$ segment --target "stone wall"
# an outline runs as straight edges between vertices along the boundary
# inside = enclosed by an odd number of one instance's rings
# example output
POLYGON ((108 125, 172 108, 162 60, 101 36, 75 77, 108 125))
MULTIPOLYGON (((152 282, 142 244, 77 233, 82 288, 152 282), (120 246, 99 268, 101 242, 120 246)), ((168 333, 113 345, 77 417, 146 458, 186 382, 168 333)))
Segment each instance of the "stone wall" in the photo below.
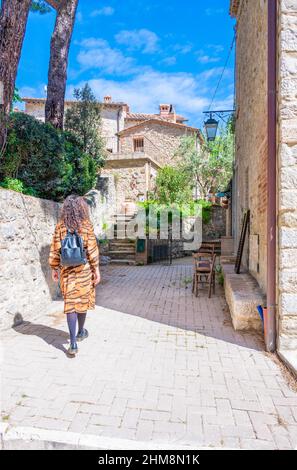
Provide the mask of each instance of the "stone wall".
POLYGON ((113 174, 115 181, 115 186, 116 190, 118 207, 126 200, 138 201, 140 197, 146 195, 146 186, 145 169, 144 165, 138 167, 135 163, 136 166, 117 169, 109 170, 109 173, 113 174))
MULTIPOLYGON (((0 188, 0 294, 1 304, 0 329, 5 329, 22 320, 31 321, 36 319, 53 311, 61 310, 62 306, 53 301, 60 300, 58 286, 51 281, 51 273, 48 263, 49 250, 54 228, 59 216, 60 204, 50 201, 23 195, 19 193, 0 188)), ((105 185, 99 179, 98 190, 92 190, 85 196, 90 208, 90 212, 96 235, 100 239, 104 238, 104 224, 109 221, 109 216, 114 213, 115 190, 113 180, 109 178, 105 185)))
MULTIPOLYGON (((40 121, 44 122, 45 120, 45 101, 37 102, 39 101, 31 101, 25 103, 25 113, 29 115, 34 117, 40 121)), ((71 106, 72 105, 68 103, 70 102, 65 102, 65 116, 67 111, 71 106)))
POLYGON ((152 158, 162 165, 170 165, 174 164, 174 154, 179 146, 182 137, 189 135, 194 135, 194 132, 186 128, 172 126, 167 124, 160 124, 156 122, 148 122, 139 127, 127 131, 127 133, 121 135, 120 140, 120 151, 124 154, 134 154, 133 139, 137 137, 144 137, 144 152, 152 158))
POLYGON ((211 209, 211 215, 209 223, 203 225, 203 231, 202 238, 204 241, 208 241, 218 239, 226 235, 226 215, 227 211, 223 207, 214 205, 211 209))
POLYGON ((278 215, 279 227, 278 253, 279 257, 278 302, 279 319, 278 323, 279 335, 279 348, 281 352, 285 350, 292 351, 292 357, 295 357, 295 367, 297 371, 297 242, 297 97, 296 93, 297 85, 297 2, 293 0, 279 0, 279 95, 278 110, 279 142, 278 157, 279 211, 278 215))
POLYGON ((52 301, 58 298, 58 289, 51 279, 50 269, 48 265, 48 258, 51 239, 58 216, 59 207, 57 203, 28 196, 24 196, 16 192, 0 189, 0 263, 1 267, 0 274, 0 292, 1 304, 0 329, 5 329, 22 320, 32 321, 38 317, 45 315, 52 309, 61 309, 61 306, 57 306, 52 301))
POLYGON ((267 35, 267 0, 241 0, 240 5, 239 16, 237 20, 236 84, 236 153, 235 176, 233 196, 233 225, 235 244, 235 249, 237 249, 240 236, 242 222, 244 214, 247 209, 251 210, 250 240, 246 245, 243 257, 243 264, 257 280, 262 289, 266 291, 267 224, 266 203, 267 181, 267 35))
POLYGON ((123 211, 123 206, 127 200, 135 202, 143 200, 147 198, 147 192, 153 190, 157 171, 149 164, 141 160, 127 161, 122 161, 117 168, 115 163, 114 168, 110 168, 108 164, 101 172, 101 177, 110 177, 114 179, 115 192, 116 196, 116 209, 114 213, 118 212, 119 213, 123 211))
POLYGON ((90 191, 84 196, 89 206, 91 219, 94 227, 95 234, 99 240, 106 239, 106 225, 109 225, 112 217, 116 212, 116 192, 114 180, 112 176, 108 177, 99 177, 97 183, 97 188, 90 191))

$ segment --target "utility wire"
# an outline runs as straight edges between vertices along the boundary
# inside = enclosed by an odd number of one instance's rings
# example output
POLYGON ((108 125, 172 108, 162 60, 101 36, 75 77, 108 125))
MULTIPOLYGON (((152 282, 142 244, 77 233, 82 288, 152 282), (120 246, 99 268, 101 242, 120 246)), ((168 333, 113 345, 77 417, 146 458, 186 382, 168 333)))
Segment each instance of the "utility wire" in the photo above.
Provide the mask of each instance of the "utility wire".
POLYGON ((225 64, 220 77, 216 88, 211 101, 208 111, 210 111, 214 102, 216 96, 222 80, 231 56, 235 42, 236 37, 236 33, 235 31, 232 41, 228 54, 225 64))

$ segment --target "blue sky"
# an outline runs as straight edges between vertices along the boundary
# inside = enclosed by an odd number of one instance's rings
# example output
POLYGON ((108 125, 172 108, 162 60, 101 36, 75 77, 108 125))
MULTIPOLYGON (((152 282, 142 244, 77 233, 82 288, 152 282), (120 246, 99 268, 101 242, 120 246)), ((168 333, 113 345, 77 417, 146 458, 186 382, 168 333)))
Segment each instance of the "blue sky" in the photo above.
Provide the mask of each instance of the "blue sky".
MULTIPOLYGON (((173 103, 177 112, 186 116, 192 125, 201 125, 203 118, 202 111, 207 110, 222 71, 234 33, 234 23, 229 16, 229 0, 106 0, 80 0, 69 58, 67 90, 67 97, 72 98, 73 88, 81 86, 88 81, 99 100, 109 93, 115 101, 126 101, 133 112, 156 112, 159 103, 173 103)), ((17 84, 22 96, 45 97, 44 87, 47 81, 50 39, 55 19, 54 11, 46 15, 30 14, 17 79, 17 84)), ((232 54, 213 107, 217 109, 228 109, 233 106, 233 78, 234 54, 232 54)))

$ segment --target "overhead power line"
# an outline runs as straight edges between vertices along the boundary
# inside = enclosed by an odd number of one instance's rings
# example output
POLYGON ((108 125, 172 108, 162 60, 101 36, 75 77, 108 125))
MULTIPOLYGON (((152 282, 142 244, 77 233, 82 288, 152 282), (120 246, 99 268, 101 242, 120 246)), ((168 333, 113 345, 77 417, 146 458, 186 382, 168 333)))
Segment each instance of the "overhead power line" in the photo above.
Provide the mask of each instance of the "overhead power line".
POLYGON ((221 74, 217 85, 212 98, 208 111, 210 111, 214 102, 222 80, 228 64, 234 47, 236 37, 236 33, 235 31, 231 44, 226 61, 221 74))

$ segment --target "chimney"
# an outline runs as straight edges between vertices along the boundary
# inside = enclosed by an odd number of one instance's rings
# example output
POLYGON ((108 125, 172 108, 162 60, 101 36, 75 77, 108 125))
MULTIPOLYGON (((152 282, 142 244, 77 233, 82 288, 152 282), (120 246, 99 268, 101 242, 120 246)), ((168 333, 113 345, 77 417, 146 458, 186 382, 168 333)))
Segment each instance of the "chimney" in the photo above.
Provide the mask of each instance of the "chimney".
POLYGON ((168 120, 176 123, 176 113, 174 108, 172 104, 160 104, 160 116, 168 120))
POLYGON ((160 104, 159 109, 160 107, 160 116, 164 116, 164 117, 169 115, 171 111, 172 105, 168 104, 160 104))
POLYGON ((112 101, 112 97, 110 95, 106 95, 105 97, 104 95, 104 104, 110 104, 112 101))

